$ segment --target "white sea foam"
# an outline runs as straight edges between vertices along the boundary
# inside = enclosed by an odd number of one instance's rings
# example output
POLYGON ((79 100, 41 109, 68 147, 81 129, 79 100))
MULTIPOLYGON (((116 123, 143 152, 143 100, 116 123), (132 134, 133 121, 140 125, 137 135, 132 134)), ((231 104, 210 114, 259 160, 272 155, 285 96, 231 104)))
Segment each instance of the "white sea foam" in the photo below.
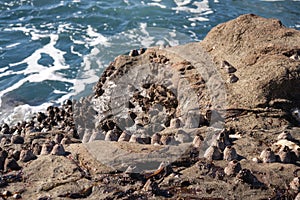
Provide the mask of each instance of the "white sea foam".
MULTIPOLYGON (((91 67, 87 59, 83 58, 82 68, 78 73, 78 77, 75 79, 68 78, 59 71, 71 68, 66 62, 64 56, 66 53, 56 47, 59 38, 59 34, 71 27, 61 25, 56 33, 51 33, 41 32, 33 27, 29 28, 25 27, 14 27, 6 28, 5 31, 20 31, 31 37, 31 40, 35 40, 43 38, 48 38, 51 40, 42 47, 36 50, 29 56, 18 62, 9 64, 10 65, 0 69, 0 77, 4 77, 10 75, 16 75, 21 74, 25 75, 25 78, 19 80, 15 83, 6 88, 0 92, 1 117, 0 121, 11 122, 23 119, 25 113, 32 113, 44 109, 54 103, 61 103, 68 99, 85 91, 86 86, 95 83, 98 79, 99 72, 91 67), (11 108, 7 105, 1 105, 3 95, 18 89, 28 82, 34 82, 39 83, 48 80, 63 82, 73 85, 68 91, 54 90, 53 93, 62 95, 60 98, 53 102, 48 103, 44 103, 38 106, 30 106, 26 104, 17 106, 15 108, 11 108), (38 62, 41 58, 42 54, 48 54, 53 60, 53 65, 49 66, 44 66, 38 62), (27 65, 25 69, 17 71, 12 70, 19 65, 27 65)), ((76 44, 82 45, 82 43, 91 47, 98 45, 102 45, 106 47, 110 45, 108 42, 106 37, 97 32, 89 26, 86 30, 86 37, 83 37, 83 41, 71 39, 76 44)), ((82 54, 74 50, 74 46, 71 46, 71 53, 78 56, 83 56, 82 54)), ((91 52, 90 56, 100 53, 95 47, 91 52)), ((95 64, 100 66, 101 62, 98 59, 95 64)), ((19 44, 14 44, 7 47, 12 47, 19 44)), ((98 71, 101 67, 97 67, 98 71)))
POLYGON ((12 48, 17 46, 21 44, 19 43, 12 43, 14 44, 12 44, 6 46, 7 50, 8 48, 12 48))
POLYGON ((191 0, 174 0, 174 1, 177 5, 179 7, 187 5, 191 3, 191 0))
POLYGON ((165 9, 166 7, 166 6, 160 3, 154 2, 146 4, 150 6, 155 6, 165 9))
MULTIPOLYGON (((190 13, 193 15, 187 19, 192 22, 201 21, 208 21, 210 20, 206 17, 204 16, 208 15, 213 14, 213 10, 209 7, 209 2, 208 0, 198 1, 193 2, 192 5, 195 7, 188 6, 186 6, 192 2, 189 1, 178 1, 174 0, 177 5, 178 6, 171 9, 175 10, 178 14, 178 12, 185 12, 190 13)), ((196 26, 196 24, 191 24, 191 26, 196 26)))

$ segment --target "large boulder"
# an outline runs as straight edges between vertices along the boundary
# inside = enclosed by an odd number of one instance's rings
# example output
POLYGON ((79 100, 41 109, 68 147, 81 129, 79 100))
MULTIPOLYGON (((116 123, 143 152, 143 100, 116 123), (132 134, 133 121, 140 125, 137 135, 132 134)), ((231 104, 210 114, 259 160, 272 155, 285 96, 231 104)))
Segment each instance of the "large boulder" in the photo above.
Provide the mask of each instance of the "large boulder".
POLYGON ((218 68, 224 79, 229 76, 225 69, 222 69, 222 62, 226 61, 236 68, 235 74, 239 80, 234 84, 227 84, 228 93, 228 105, 243 108, 271 107, 288 109, 300 105, 300 56, 300 32, 296 30, 287 28, 277 19, 267 19, 251 14, 243 15, 231 21, 219 25, 213 28, 207 35, 201 44, 212 56, 218 68))

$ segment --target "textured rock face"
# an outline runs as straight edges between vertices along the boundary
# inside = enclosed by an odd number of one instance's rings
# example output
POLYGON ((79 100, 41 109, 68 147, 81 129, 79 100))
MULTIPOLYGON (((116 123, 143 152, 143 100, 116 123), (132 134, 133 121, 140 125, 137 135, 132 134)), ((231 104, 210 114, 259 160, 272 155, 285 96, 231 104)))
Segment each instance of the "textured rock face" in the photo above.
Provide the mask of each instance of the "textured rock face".
POLYGON ((228 73, 222 68, 222 62, 226 61, 236 68, 235 75, 240 79, 234 84, 228 84, 228 105, 243 108, 270 107, 280 107, 289 108, 300 105, 300 66, 299 58, 300 50, 300 32, 293 29, 289 29, 283 26, 280 21, 273 19, 267 19, 253 15, 243 15, 234 20, 219 25, 212 29, 200 44, 213 56, 218 68, 224 79, 228 77, 228 73))
POLYGON ((146 50, 133 51, 128 55, 119 56, 108 66, 95 87, 95 96, 85 98, 74 104, 69 100, 61 107, 49 107, 48 113, 38 113, 34 121, 18 125, 19 129, 5 125, 1 125, 0 164, 0 196, 6 199, 14 198, 12 194, 28 199, 167 199, 294 199, 299 191, 300 138, 299 134, 300 128, 292 125, 300 122, 299 110, 293 108, 299 107, 299 46, 300 32, 285 28, 279 21, 251 15, 245 15, 213 28, 203 42, 165 48, 150 48, 146 50), (42 128, 41 122, 47 122, 51 122, 48 127, 42 128), (40 125, 40 132, 33 130, 40 125), (82 143, 76 138, 80 135, 82 143))

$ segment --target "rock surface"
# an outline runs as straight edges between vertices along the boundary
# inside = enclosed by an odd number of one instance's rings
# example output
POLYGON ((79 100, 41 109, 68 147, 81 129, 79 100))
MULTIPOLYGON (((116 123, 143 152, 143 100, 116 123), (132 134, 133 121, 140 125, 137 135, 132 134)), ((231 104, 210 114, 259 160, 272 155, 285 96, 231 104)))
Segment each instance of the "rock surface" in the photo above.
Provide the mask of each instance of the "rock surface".
POLYGON ((294 199, 299 196, 299 158, 300 154, 299 119, 300 89, 299 80, 300 60, 300 32, 292 29, 285 28, 278 20, 262 18, 254 15, 243 15, 231 21, 219 25, 212 29, 203 41, 174 47, 144 49, 131 51, 130 55, 123 55, 116 58, 103 73, 95 87, 95 95, 84 98, 77 102, 68 101, 60 107, 49 107, 46 113, 39 112, 30 120, 11 127, 5 124, 1 126, 0 171, 0 197, 5 199, 130 199, 294 199))

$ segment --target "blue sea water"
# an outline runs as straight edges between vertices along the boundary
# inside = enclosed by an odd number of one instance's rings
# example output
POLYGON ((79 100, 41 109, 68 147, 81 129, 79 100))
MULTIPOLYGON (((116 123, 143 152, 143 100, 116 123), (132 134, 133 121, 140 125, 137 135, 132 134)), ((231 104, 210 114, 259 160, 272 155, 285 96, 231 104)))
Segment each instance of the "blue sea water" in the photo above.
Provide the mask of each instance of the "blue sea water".
POLYGON ((252 13, 269 18, 279 18, 285 26, 300 30, 300 0, 294 0, 281 1, 277 0, 200 0, 196 1, 190 0, 118 0, 114 1, 102 0, 0 0, 0 121, 10 122, 26 117, 26 113, 34 112, 39 109, 43 109, 49 105, 62 103, 66 99, 73 98, 77 99, 92 92, 92 87, 105 67, 118 55, 126 53, 132 49, 161 45, 168 45, 172 46, 202 40, 211 28, 218 24, 234 18, 242 14, 252 13))

